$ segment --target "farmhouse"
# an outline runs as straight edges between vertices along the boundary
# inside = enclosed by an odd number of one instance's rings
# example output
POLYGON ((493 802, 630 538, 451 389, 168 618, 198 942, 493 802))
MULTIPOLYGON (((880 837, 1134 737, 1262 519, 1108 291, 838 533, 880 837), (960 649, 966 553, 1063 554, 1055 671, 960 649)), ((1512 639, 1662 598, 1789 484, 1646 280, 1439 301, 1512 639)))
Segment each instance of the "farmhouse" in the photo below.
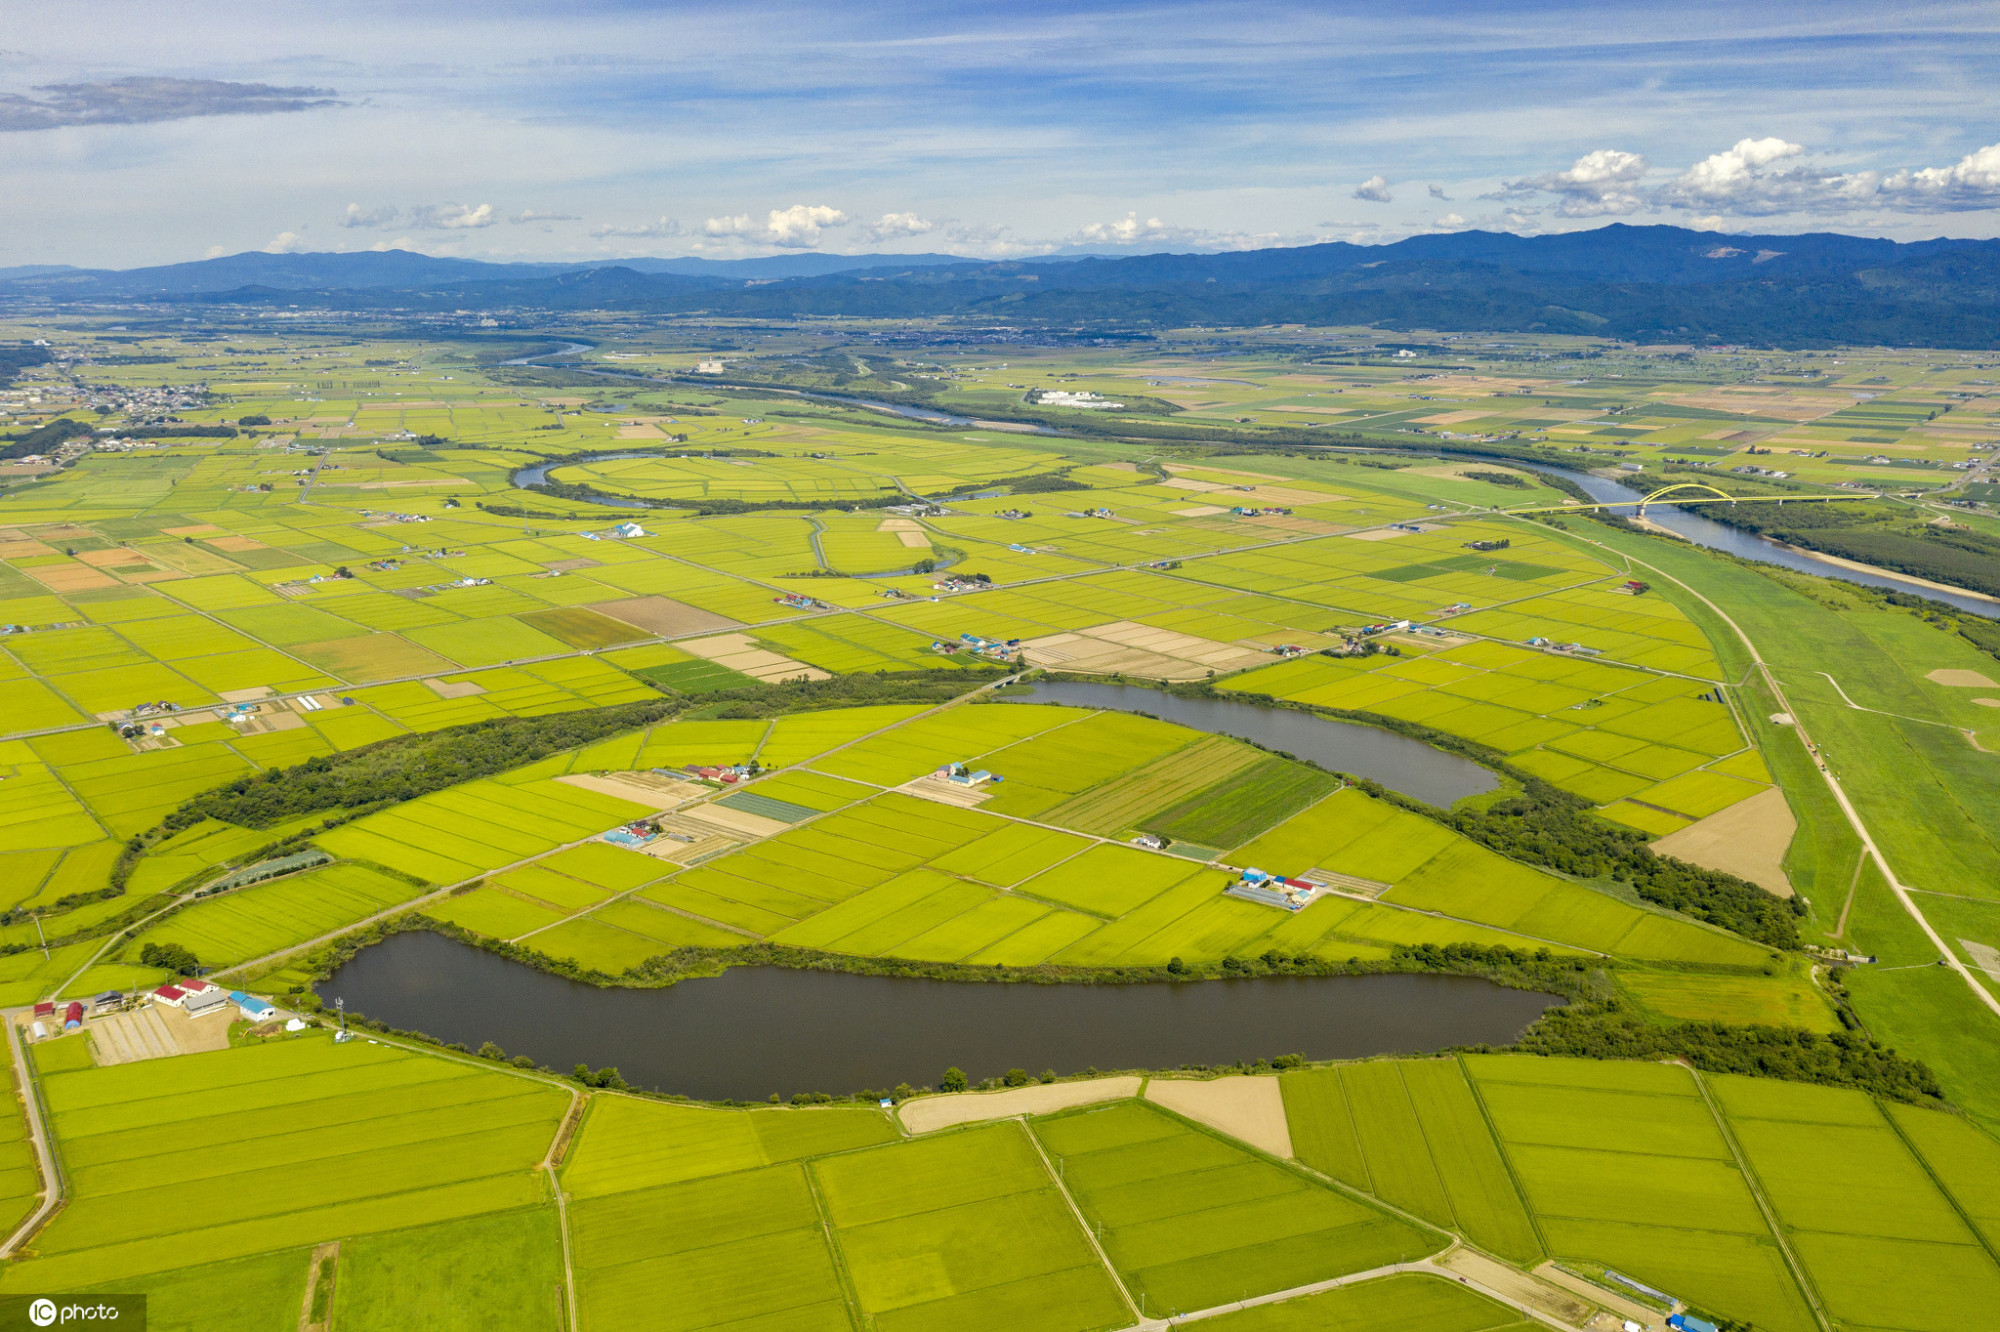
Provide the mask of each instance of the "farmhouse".
POLYGON ((229 1004, 227 995, 215 986, 204 986, 200 991, 186 994, 181 1006, 190 1016, 201 1016, 226 1009, 229 1004))
POLYGON ((186 992, 177 986, 170 983, 157 988, 152 992, 152 996, 155 1001, 169 1006, 178 1007, 182 1006, 186 998, 186 992))

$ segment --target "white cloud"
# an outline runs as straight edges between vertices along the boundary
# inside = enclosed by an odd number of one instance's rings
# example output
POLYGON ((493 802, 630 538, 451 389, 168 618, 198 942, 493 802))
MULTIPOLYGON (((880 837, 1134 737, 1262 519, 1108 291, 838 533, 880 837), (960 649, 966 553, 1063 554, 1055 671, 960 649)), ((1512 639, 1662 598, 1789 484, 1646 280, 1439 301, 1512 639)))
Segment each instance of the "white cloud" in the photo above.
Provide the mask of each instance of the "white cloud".
POLYGON ((262 247, 264 253, 279 254, 297 253, 305 249, 305 244, 297 234, 291 231, 283 231, 262 247))
POLYGON ((1450 201, 1450 197, 1440 185, 1432 184, 1428 186, 1428 191, 1431 198, 1442 201, 1450 201))
POLYGON ((1560 216, 1576 218, 1638 213, 1650 201, 1640 186, 1648 168, 1647 160, 1640 155, 1615 149, 1599 149, 1581 156, 1566 170, 1504 183, 1502 190, 1483 198, 1510 200, 1526 198, 1538 193, 1552 193, 1562 197, 1556 211, 1560 216))
POLYGON ((218 244, 209 246, 205 251, 203 257, 206 259, 212 259, 224 256, 230 252, 223 246, 218 244))
POLYGON ((1839 210, 1866 203, 1877 190, 1879 178, 1868 172, 1846 174, 1829 171, 1804 161, 1806 147, 1777 137, 1747 138, 1696 163, 1661 189, 1658 199, 1669 207, 1698 209, 1711 214, 1767 215, 1785 212, 1839 210))
POLYGON ((579 216, 557 212, 545 212, 530 209, 511 214, 506 220, 513 225, 520 225, 541 222, 572 221, 580 220, 579 216))
POLYGON ((589 234, 594 238, 602 239, 611 237, 630 238, 670 238, 685 235, 685 229, 679 221, 662 216, 656 222, 632 225, 620 225, 606 224, 592 227, 589 234))
POLYGON ((385 252, 395 250, 408 250, 416 248, 416 244, 411 236, 405 235, 391 240, 379 240, 370 245, 368 249, 374 252, 385 252))
POLYGON ((392 206, 364 209, 359 203, 350 203, 337 223, 344 228, 372 228, 391 224, 399 217, 399 210, 392 206))
POLYGON ((1449 212, 1444 215, 1435 219, 1431 225, 1432 230, 1446 232, 1463 230, 1471 225, 1466 219, 1455 212, 1449 212))
POLYGON ((823 238, 824 230, 845 226, 850 220, 847 214, 830 206, 797 204, 785 209, 772 209, 763 223, 757 223, 749 214, 708 219, 704 226, 706 235, 717 237, 739 237, 782 248, 807 249, 816 248, 823 238))
POLYGON ((452 203, 416 206, 411 209, 410 224, 421 229, 476 229, 491 226, 497 220, 492 204, 482 204, 474 206, 452 203))
POLYGON ((2000 204, 2000 143, 1978 149, 1950 167, 1922 169, 1895 173, 1882 183, 1882 192, 1912 211, 1951 211, 1992 208, 2000 204))
POLYGON ((1393 201, 1388 182, 1384 176, 1377 174, 1360 183, 1353 191, 1351 197, 1357 200, 1380 203, 1389 203, 1393 201))
POLYGON ((886 213, 876 222, 865 227, 862 234, 869 241, 879 241, 909 238, 925 235, 938 229, 938 224, 925 219, 913 212, 886 213))
POLYGON ((1071 233, 1064 242, 1071 245, 1112 245, 1163 244, 1209 250, 1241 250, 1312 242, 1317 236, 1274 233, 1254 233, 1170 225, 1155 216, 1141 221, 1135 212, 1128 212, 1125 218, 1106 223, 1090 223, 1071 233))

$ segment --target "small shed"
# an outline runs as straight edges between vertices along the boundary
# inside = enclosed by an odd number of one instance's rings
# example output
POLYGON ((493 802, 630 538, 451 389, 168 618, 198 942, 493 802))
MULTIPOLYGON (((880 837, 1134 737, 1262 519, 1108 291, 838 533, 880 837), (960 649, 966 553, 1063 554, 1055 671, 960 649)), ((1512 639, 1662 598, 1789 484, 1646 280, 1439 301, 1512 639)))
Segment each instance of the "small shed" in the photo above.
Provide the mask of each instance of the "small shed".
POLYGON ((48 1001, 44 1001, 34 1004, 34 1017, 43 1018, 52 1016, 55 1011, 55 1003, 48 1001))
POLYGON ((81 1028, 83 1022, 84 1010, 81 1001, 71 1001, 64 1010, 63 1026, 65 1031, 81 1028))
POLYGON ((33 1038, 38 1041, 47 1039, 48 1035, 48 1030, 45 1024, 41 1021, 34 1021, 32 1028, 33 1038))
POLYGON ((199 1016, 226 1009, 230 1003, 225 993, 213 986, 203 988, 200 992, 186 994, 181 1007, 191 1016, 199 1016))

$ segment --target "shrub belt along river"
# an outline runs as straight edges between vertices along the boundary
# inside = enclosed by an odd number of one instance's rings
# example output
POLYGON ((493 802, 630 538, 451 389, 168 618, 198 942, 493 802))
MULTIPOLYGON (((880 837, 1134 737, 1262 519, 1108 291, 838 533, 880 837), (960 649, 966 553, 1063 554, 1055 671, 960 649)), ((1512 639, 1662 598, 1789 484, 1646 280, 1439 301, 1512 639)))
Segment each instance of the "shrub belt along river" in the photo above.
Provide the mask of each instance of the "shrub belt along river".
POLYGON ((475 1048, 487 1041, 556 1069, 615 1066, 635 1086, 707 1099, 761 1100, 773 1093, 848 1093, 902 1084, 935 1084, 947 1066, 960 1066, 975 1081, 1018 1067, 1037 1073, 1229 1063, 1292 1053, 1323 1060, 1509 1042, 1560 998, 1467 977, 1427 974, 1265 978, 1134 985, 943 982, 749 966, 659 989, 602 988, 552 975, 434 933, 408 931, 363 950, 317 988, 321 997, 388 1024, 475 1048))

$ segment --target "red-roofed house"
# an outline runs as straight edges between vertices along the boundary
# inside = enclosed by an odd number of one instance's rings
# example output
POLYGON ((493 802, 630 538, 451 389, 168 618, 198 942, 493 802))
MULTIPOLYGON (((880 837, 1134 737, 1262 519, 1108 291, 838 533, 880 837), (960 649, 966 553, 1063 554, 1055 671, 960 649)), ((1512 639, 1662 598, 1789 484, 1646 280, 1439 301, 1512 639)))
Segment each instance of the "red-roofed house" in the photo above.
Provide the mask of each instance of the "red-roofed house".
POLYGON ((185 991, 169 983, 152 991, 154 999, 162 1003, 174 1006, 180 1006, 186 997, 185 991))

